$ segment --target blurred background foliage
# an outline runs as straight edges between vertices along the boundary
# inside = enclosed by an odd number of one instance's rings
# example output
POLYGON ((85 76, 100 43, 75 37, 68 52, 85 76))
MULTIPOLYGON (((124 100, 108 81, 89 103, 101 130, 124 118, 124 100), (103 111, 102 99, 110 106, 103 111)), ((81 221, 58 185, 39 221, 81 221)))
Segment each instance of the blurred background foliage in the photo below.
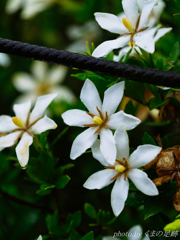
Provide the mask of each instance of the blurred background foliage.
MULTIPOLYGON (((69 68, 63 84, 71 89, 78 99, 72 103, 61 101, 52 103, 49 109, 49 113, 58 126, 57 131, 51 131, 47 137, 44 133, 31 148, 29 164, 26 170, 21 170, 17 161, 13 147, 0 152, 0 227, 0 239, 14 240, 19 239, 35 239, 40 235, 49 235, 54 239, 62 239, 77 240, 91 231, 95 232, 94 237, 100 240, 101 236, 110 235, 117 231, 125 232, 136 224, 141 224, 145 232, 149 229, 154 229, 154 224, 164 227, 168 222, 173 221, 177 213, 173 208, 172 201, 168 201, 168 206, 165 212, 154 216, 144 221, 144 208, 142 202, 133 204, 133 198, 129 200, 132 207, 126 206, 124 210, 115 221, 110 205, 110 193, 112 185, 101 190, 90 191, 83 188, 83 184, 92 173, 102 169, 99 163, 93 159, 91 153, 85 153, 75 161, 70 160, 69 155, 72 141, 80 133, 81 129, 73 127, 66 130, 64 135, 51 147, 52 142, 66 127, 61 118, 61 113, 68 109, 74 108, 85 109, 83 105, 78 98, 83 82, 71 75, 83 72, 69 68), (81 210, 81 217, 75 216, 76 227, 70 227, 66 214, 73 214, 81 210), (67 233, 63 234, 59 232, 61 226, 51 227, 56 225, 56 215, 51 215, 56 208, 61 218, 61 224, 67 233), (54 165, 52 171, 53 180, 47 183, 49 167, 53 161, 54 165), (63 181, 67 182, 67 187, 58 185, 58 176, 67 176, 71 178, 65 177, 63 181), (34 163, 39 158, 39 165, 33 171, 34 163), (61 167, 72 164, 67 166, 63 174, 61 167), (42 172, 45 176, 42 181, 41 176, 42 172), (54 157, 60 159, 55 162, 54 157), (23 203, 19 199, 25 200, 23 203)), ((70 49, 75 52, 83 52, 86 48, 86 41, 94 42, 95 46, 106 40, 114 38, 113 34, 101 29, 94 20, 94 12, 105 12, 116 14, 122 13, 122 5, 120 0, 79 0, 74 1, 66 0, 49 1, 46 8, 29 18, 23 12, 24 2, 15 0, 0 0, 1 13, 0 18, 0 27, 1 37, 13 40, 64 50, 70 49), (9 11, 7 6, 14 1, 15 6, 9 11)), ((121 106, 127 113, 136 114, 143 120, 142 124, 129 133, 131 147, 135 148, 141 143, 145 131, 153 138, 160 133, 166 148, 179 144, 179 123, 169 124, 169 119, 161 120, 156 112, 150 112, 148 102, 153 93, 163 93, 155 87, 127 81, 125 93, 129 98, 124 99, 121 106), (136 93, 136 101, 133 100, 136 93), (141 105, 144 101, 146 106, 141 105), (129 102, 131 98, 134 102, 129 102)), ((12 105, 17 97, 21 94, 14 86, 13 82, 14 74, 18 72, 24 72, 31 74, 31 66, 34 61, 9 55, 11 62, 7 67, 0 66, 0 100, 1 104, 0 113, 13 116, 12 105)), ((180 12, 180 1, 170 0, 166 1, 166 8, 160 19, 162 25, 166 27, 173 27, 173 30, 157 42, 155 52, 152 57, 155 64, 160 57, 166 65, 170 52, 176 42, 180 41, 180 15, 173 15, 180 12)), ((92 76, 91 80, 95 83, 101 95, 108 86, 118 79, 102 76, 103 80, 99 76, 85 72, 85 77, 92 76)), ((177 63, 174 70, 179 71, 180 65, 177 58, 177 63)), ((159 105, 151 106, 151 109, 159 109, 161 105, 159 105)), ((164 97, 172 92, 164 91, 164 97)), ((54 65, 49 64, 49 69, 54 65)), ((93 239, 89 235, 87 239, 93 239)))

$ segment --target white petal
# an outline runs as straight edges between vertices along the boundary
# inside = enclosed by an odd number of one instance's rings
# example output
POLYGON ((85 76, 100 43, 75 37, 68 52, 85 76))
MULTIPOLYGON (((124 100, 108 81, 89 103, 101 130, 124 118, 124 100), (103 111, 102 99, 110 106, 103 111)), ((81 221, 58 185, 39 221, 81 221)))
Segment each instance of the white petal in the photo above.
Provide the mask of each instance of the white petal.
POLYGON ((125 129, 126 130, 130 130, 135 128, 141 121, 141 120, 129 114, 124 113, 123 111, 120 111, 110 116, 109 121, 107 123, 108 127, 111 129, 115 130, 122 125, 125 129))
POLYGON ((110 53, 113 49, 117 49, 125 46, 130 41, 130 37, 128 36, 124 36, 120 37, 114 40, 106 41, 101 44, 96 48, 92 54, 93 57, 102 57, 108 55, 108 53, 110 53))
POLYGON ((29 134, 25 132, 22 136, 22 137, 16 148, 16 152, 18 160, 21 166, 21 167, 25 167, 27 165, 29 158, 29 147, 32 143, 33 141, 33 137, 29 135, 29 134))
POLYGON ((146 145, 138 146, 138 147, 130 156, 128 161, 130 166, 133 168, 138 168, 144 166, 154 159, 160 152, 162 148, 160 147, 148 144, 146 145))
POLYGON ((138 189, 145 194, 151 196, 157 195, 159 194, 157 189, 155 185, 148 177, 146 173, 138 169, 133 169, 128 172, 128 177, 134 184, 137 188, 138 189))
POLYGON ((135 45, 136 45, 143 49, 147 52, 150 53, 154 53, 155 49, 155 45, 154 38, 153 39, 154 35, 153 32, 149 30, 145 30, 145 31, 135 34, 134 39, 135 45))
POLYGON ((6 115, 1 115, 0 118, 0 132, 2 133, 9 132, 15 129, 16 128, 18 127, 13 123, 13 122, 11 117, 6 115))
POLYGON ((10 57, 6 54, 2 53, 0 53, 0 65, 4 67, 8 67, 10 65, 11 61, 10 57))
POLYGON ((99 115, 97 110, 96 107, 98 107, 100 111, 102 108, 102 103, 98 92, 94 84, 88 79, 87 79, 84 84, 81 91, 80 98, 81 100, 89 111, 91 113, 95 115, 99 115))
POLYGON ((112 115, 116 110, 123 96, 124 92, 124 87, 125 81, 121 82, 112 86, 106 90, 104 94, 104 98, 102 108, 102 112, 105 114, 107 111, 108 116, 112 115))
POLYGON ((59 95, 55 98, 55 102, 64 101, 68 102, 70 104, 74 104, 76 102, 76 98, 74 94, 68 87, 64 86, 60 85, 62 86, 54 86, 49 89, 51 91, 48 91, 52 93, 56 93, 59 95))
POLYGON ((36 120, 39 118, 41 118, 44 112, 48 106, 52 101, 58 94, 54 93, 53 94, 49 94, 38 97, 34 108, 30 116, 30 123, 34 122, 36 120))
POLYGON ((141 12, 144 5, 144 1, 146 0, 137 0, 139 11, 141 12))
POLYGON ((94 134, 97 129, 97 128, 92 127, 94 128, 89 128, 83 132, 79 135, 77 136, 72 145, 70 156, 70 158, 74 160, 75 159, 81 155, 89 148, 92 146, 97 138, 98 134, 94 134))
POLYGON ((89 116, 85 111, 73 109, 74 110, 69 110, 65 112, 61 115, 65 123, 70 126, 75 126, 84 127, 84 124, 93 124, 94 122, 92 121, 92 117, 89 116))
POLYGON ((46 77, 46 74, 48 67, 47 63, 38 61, 34 61, 31 67, 31 70, 36 79, 36 81, 44 81, 46 77))
POLYGON ((153 8, 156 3, 157 0, 147 0, 149 1, 144 1, 144 5, 142 10, 138 29, 139 30, 143 28, 148 26, 148 24, 149 16, 153 8))
POLYGON ((137 20, 139 15, 138 11, 138 7, 137 0, 123 0, 122 3, 123 7, 126 17, 130 20, 133 27, 134 28, 135 28, 137 20))
POLYGON ((167 33, 171 31, 173 29, 171 28, 161 28, 163 29, 159 29, 157 32, 157 33, 154 38, 154 42, 156 42, 163 36, 167 33))
POLYGON ((16 98, 14 102, 16 104, 20 104, 28 101, 32 101, 30 102, 34 105, 37 99, 37 94, 35 92, 31 92, 27 93, 27 92, 24 94, 20 95, 16 98))
POLYGON ((151 239, 147 236, 146 236, 141 240, 149 240, 151 239))
POLYGON ((17 131, 15 132, 14 132, 2 137, 0 137, 0 151, 7 147, 9 147, 15 144, 17 139, 21 132, 22 131, 17 131))
POLYGON ((15 115, 21 119, 24 125, 26 124, 26 121, 31 108, 31 102, 30 100, 26 102, 21 104, 15 104, 13 107, 13 109, 15 113, 15 115))
POLYGON ((42 240, 42 236, 40 235, 37 240, 42 240))
POLYGON ((165 2, 163 0, 159 0, 157 6, 156 5, 153 9, 153 14, 157 20, 158 19, 159 19, 164 10, 166 6, 165 2))
POLYGON ((7 4, 6 5, 6 12, 9 14, 11 14, 15 12, 21 7, 22 1, 23 0, 8 0, 7 4))
POLYGON ((102 28, 109 31, 113 33, 121 34, 127 32, 127 30, 118 17, 112 14, 107 13, 103 13, 97 12, 93 15, 95 15, 96 20, 101 27, 102 28))
POLYGON ((57 126, 55 122, 46 116, 43 116, 45 117, 41 119, 32 126, 31 129, 32 133, 36 134, 40 134, 45 131, 52 129, 55 129, 57 126))
POLYGON ((47 77, 46 75, 47 82, 48 82, 52 85, 56 84, 61 83, 63 82, 67 73, 68 69, 66 66, 56 66, 52 67, 47 73, 47 77))
POLYGON ((122 174, 122 176, 118 178, 117 179, 112 190, 111 195, 111 205, 115 216, 118 216, 122 211, 124 207, 125 203, 126 200, 128 195, 129 185, 128 179, 126 180, 124 180, 124 174, 122 174))
MULTIPOLYGON (((110 236, 106 236, 101 239, 103 240, 120 240, 120 238, 118 238, 110 236)), ((114 234, 115 234, 115 233, 114 232, 114 234)))
POLYGON ((109 164, 105 159, 101 151, 100 150, 100 141, 101 140, 97 139, 96 140, 91 149, 92 149, 92 153, 93 157, 99 161, 103 166, 109 166, 109 164))
POLYGON ((31 77, 32 76, 26 73, 20 72, 19 73, 15 73, 13 76, 13 83, 15 87, 18 91, 24 92, 25 90, 25 92, 34 91, 37 85, 33 78, 31 77))
POLYGON ((141 240, 142 234, 143 233, 142 228, 140 225, 137 225, 133 227, 128 230, 129 236, 128 235, 128 240, 141 240))
POLYGON ((95 173, 89 177, 86 181, 83 186, 86 188, 91 190, 92 189, 101 189, 107 186, 113 182, 115 180, 109 180, 112 178, 116 175, 116 171, 111 169, 104 169, 106 170, 102 170, 95 173))
POLYGON ((124 158, 128 159, 129 157, 129 139, 127 133, 124 128, 125 127, 121 126, 115 131, 115 135, 114 136, 117 150, 117 154, 116 158, 120 160, 124 160, 122 159, 124 158))
MULTIPOLYGON (((120 50, 118 55, 116 56, 115 54, 113 60, 117 62, 119 62, 122 57, 125 56, 126 56, 126 55, 129 51, 131 48, 132 47, 127 46, 125 47, 120 50)), ((124 57, 123 60, 124 62, 124 57)))
POLYGON ((117 150, 116 151, 115 141, 111 130, 103 128, 100 132, 100 149, 105 159, 109 164, 113 165, 115 162, 117 150))

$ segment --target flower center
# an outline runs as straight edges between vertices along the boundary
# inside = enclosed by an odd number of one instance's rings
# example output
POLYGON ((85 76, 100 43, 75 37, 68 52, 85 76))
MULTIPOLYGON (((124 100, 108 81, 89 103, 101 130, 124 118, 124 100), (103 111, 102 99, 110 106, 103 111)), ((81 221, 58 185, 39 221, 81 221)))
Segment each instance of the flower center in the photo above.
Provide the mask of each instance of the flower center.
POLYGON ((98 127, 98 128, 95 132, 94 134, 99 133, 97 132, 101 132, 99 131, 103 128, 109 129, 108 128, 107 124, 106 124, 108 120, 108 115, 106 111, 106 116, 104 117, 102 112, 97 108, 99 107, 96 107, 97 110, 99 114, 99 116, 97 116, 91 113, 87 112, 86 113, 90 116, 91 116, 94 123, 90 124, 84 124, 84 126, 89 127, 98 127))
POLYGON ((133 41, 131 45, 131 42, 129 42, 128 45, 133 49, 135 47, 135 43, 133 41))
POLYGON ((122 21, 125 27, 131 32, 134 30, 132 26, 131 21, 127 18, 122 18, 122 21))
POLYGON ((103 121, 100 117, 96 116, 93 117, 93 122, 96 124, 100 125, 104 122, 103 121))
POLYGON ((115 166, 110 166, 104 167, 108 169, 113 169, 117 172, 119 172, 112 178, 110 179, 113 180, 114 180, 121 176, 123 173, 124 175, 124 180, 126 180, 127 179, 128 171, 131 169, 126 158, 123 158, 124 162, 120 160, 116 159, 116 162, 119 163, 115 166))
POLYGON ((124 165, 119 164, 115 166, 115 170, 120 173, 124 172, 126 170, 126 166, 125 168, 124 165))
POLYGON ((12 120, 15 125, 21 128, 24 128, 25 127, 22 121, 19 117, 12 117, 12 120))
POLYGON ((49 89, 50 85, 48 84, 44 81, 44 82, 39 83, 37 90, 38 88, 38 94, 40 95, 44 95, 48 93, 49 93, 49 89))

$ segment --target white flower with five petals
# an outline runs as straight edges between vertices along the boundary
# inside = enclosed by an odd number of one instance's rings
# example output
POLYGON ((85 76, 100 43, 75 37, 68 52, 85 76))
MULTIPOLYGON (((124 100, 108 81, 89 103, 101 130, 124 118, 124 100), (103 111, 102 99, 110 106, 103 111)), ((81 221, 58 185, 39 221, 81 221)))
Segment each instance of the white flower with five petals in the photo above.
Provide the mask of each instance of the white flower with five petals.
POLYGON ((116 110, 123 96, 124 90, 124 82, 121 82, 112 86, 104 92, 104 96, 103 105, 98 92, 95 86, 88 78, 85 82, 81 91, 80 99, 84 104, 87 108, 89 112, 73 109, 75 110, 69 110, 62 114, 62 118, 67 125, 73 126, 86 127, 90 127, 79 135, 75 139, 72 146, 70 155, 71 159, 75 159, 85 152, 89 148, 93 145, 99 134, 100 136, 100 147, 103 154, 107 162, 113 164, 116 156, 116 152, 115 141, 111 130, 109 129, 116 130, 122 124, 126 130, 130 130, 136 127, 140 123, 139 119, 131 115, 127 114, 122 111, 115 113, 116 110))
POLYGON ((21 104, 16 104, 12 107, 15 113, 15 117, 11 117, 6 115, 0 115, 0 132, 7 135, 0 137, 0 152, 5 148, 10 147, 16 143, 20 138, 20 140, 16 148, 16 154, 20 164, 23 168, 27 165, 29 157, 29 147, 33 141, 34 134, 40 134, 45 131, 51 129, 55 129, 57 126, 55 122, 46 116, 46 114, 43 118, 43 114, 45 110, 51 102, 58 94, 48 94, 38 98, 34 108, 30 113, 31 105, 31 101, 26 102, 21 104))
POLYGON ((95 17, 97 22, 102 28, 111 32, 116 33, 120 35, 117 39, 104 42, 97 47, 93 52, 92 56, 97 57, 101 57, 105 56, 114 49, 121 48, 129 44, 133 47, 135 45, 141 48, 150 53, 153 53, 155 49, 155 45, 153 37, 154 33, 149 29, 148 22, 149 16, 153 8, 156 3, 156 0, 151 0, 145 1, 142 10, 139 15, 139 9, 138 5, 137 0, 123 0, 122 3, 125 14, 126 17, 121 19, 113 14, 105 13, 95 13, 95 17))
MULTIPOLYGON (((129 44, 130 45, 123 48, 120 50, 118 56, 114 55, 114 61, 117 61, 118 62, 121 58, 123 62, 124 61, 126 57, 126 56, 130 50, 131 48, 132 50, 132 51, 129 56, 131 57, 136 56, 137 56, 137 52, 142 55, 142 53, 139 47, 135 45, 133 45, 133 47, 129 44)), ((154 37, 153 38, 155 44, 162 36, 163 36, 167 33, 171 31, 172 30, 171 26, 170 28, 165 28, 159 29, 161 25, 159 25, 149 30, 154 37)))
POLYGON ((114 160, 116 160, 114 164, 110 165, 105 159, 102 154, 100 150, 100 143, 97 139, 92 148, 93 157, 99 161, 107 169, 99 171, 90 176, 85 183, 84 187, 88 189, 101 189, 106 186, 110 185, 115 179, 116 181, 112 190, 111 195, 111 205, 115 216, 119 215, 123 209, 128 195, 129 185, 128 177, 132 181, 137 188, 139 190, 145 194, 151 196, 158 195, 158 191, 155 185, 148 177, 146 173, 138 169, 151 161, 158 155, 162 148, 152 145, 145 145, 139 146, 129 157, 129 141, 128 136, 123 126, 120 126, 115 132, 114 136, 117 149, 117 154, 114 160))

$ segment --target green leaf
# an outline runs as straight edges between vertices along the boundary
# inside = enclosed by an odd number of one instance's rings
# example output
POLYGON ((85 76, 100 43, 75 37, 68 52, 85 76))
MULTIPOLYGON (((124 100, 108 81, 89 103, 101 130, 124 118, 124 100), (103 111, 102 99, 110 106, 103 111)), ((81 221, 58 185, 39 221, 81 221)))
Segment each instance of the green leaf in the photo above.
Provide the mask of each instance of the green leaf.
POLYGON ((46 222, 48 229, 52 234, 60 236, 62 236, 66 233, 65 232, 63 228, 62 225, 58 224, 58 214, 56 210, 53 215, 48 215, 46 219, 46 222))
POLYGON ((81 238, 80 240, 94 240, 94 235, 92 231, 90 232, 81 238))
POLYGON ((61 189, 65 187, 66 187, 66 186, 70 180, 70 177, 67 175, 63 175, 65 176, 60 176, 57 180, 55 184, 55 185, 57 189, 61 189))
POLYGON ((133 81, 127 80, 129 81, 126 81, 125 97, 126 96, 127 96, 135 100, 136 100, 144 105, 146 105, 146 102, 144 97, 145 91, 145 87, 143 83, 141 83, 133 81))
POLYGON ((135 116, 135 108, 132 102, 132 100, 131 100, 126 104, 124 112, 128 114, 130 114, 134 116, 135 116))
POLYGON ((138 207, 142 205, 143 205, 145 197, 146 196, 142 193, 138 191, 129 191, 128 197, 125 203, 125 205, 134 207, 138 207))
POLYGON ((152 110, 157 108, 167 103, 169 101, 167 100, 162 100, 155 97, 156 98, 151 98, 149 101, 149 109, 152 110))
POLYGON ((176 230, 180 231, 180 219, 176 219, 176 220, 166 225, 164 228, 165 231, 171 231, 176 230))
POLYGON ((68 226, 71 224, 71 229, 76 229, 74 228, 78 227, 81 222, 81 211, 78 211, 73 214, 68 214, 67 219, 66 217, 66 222, 68 226))
POLYGON ((180 46, 179 42, 176 42, 173 47, 169 55, 168 61, 175 65, 177 62, 179 58, 180 54, 180 46))
POLYGON ((80 80, 81 80, 85 81, 87 78, 86 73, 79 73, 75 74, 71 74, 72 77, 75 77, 79 79, 80 80))
POLYGON ((92 205, 88 203, 85 203, 84 208, 86 214, 90 217, 94 219, 95 219, 97 214, 96 215, 96 211, 92 205))
POLYGON ((79 240, 80 238, 80 237, 79 233, 74 230, 73 229, 70 233, 68 240, 79 240))
POLYGON ((63 171, 67 169, 69 169, 75 166, 73 165, 75 164, 70 164, 72 163, 68 164, 64 166, 61 167, 63 171))
POLYGON ((128 64, 129 64, 142 67, 146 68, 147 66, 144 62, 134 58, 130 58, 125 62, 128 64))
POLYGON ((42 149, 38 158, 32 158, 30 159, 28 167, 26 171, 29 177, 34 181, 41 184, 46 183, 48 184, 53 181, 54 169, 55 166, 58 161, 58 159, 53 158, 47 151, 43 150, 42 149))
POLYGON ((39 195, 47 195, 52 191, 50 190, 56 186, 54 185, 43 184, 42 186, 41 184, 40 191, 39 189, 36 193, 39 195))
POLYGON ((161 58, 157 60, 155 67, 156 69, 163 70, 164 66, 164 63, 162 58, 161 58))
POLYGON ((169 99, 169 104, 174 107, 179 111, 180 111, 180 102, 175 98, 171 97, 167 98, 169 99))
POLYGON ((114 52, 112 51, 105 57, 103 57, 103 59, 113 61, 114 56, 114 52))
POLYGON ((149 135, 145 132, 143 136, 142 142, 143 146, 145 144, 149 144, 157 146, 157 145, 154 139, 149 135))

